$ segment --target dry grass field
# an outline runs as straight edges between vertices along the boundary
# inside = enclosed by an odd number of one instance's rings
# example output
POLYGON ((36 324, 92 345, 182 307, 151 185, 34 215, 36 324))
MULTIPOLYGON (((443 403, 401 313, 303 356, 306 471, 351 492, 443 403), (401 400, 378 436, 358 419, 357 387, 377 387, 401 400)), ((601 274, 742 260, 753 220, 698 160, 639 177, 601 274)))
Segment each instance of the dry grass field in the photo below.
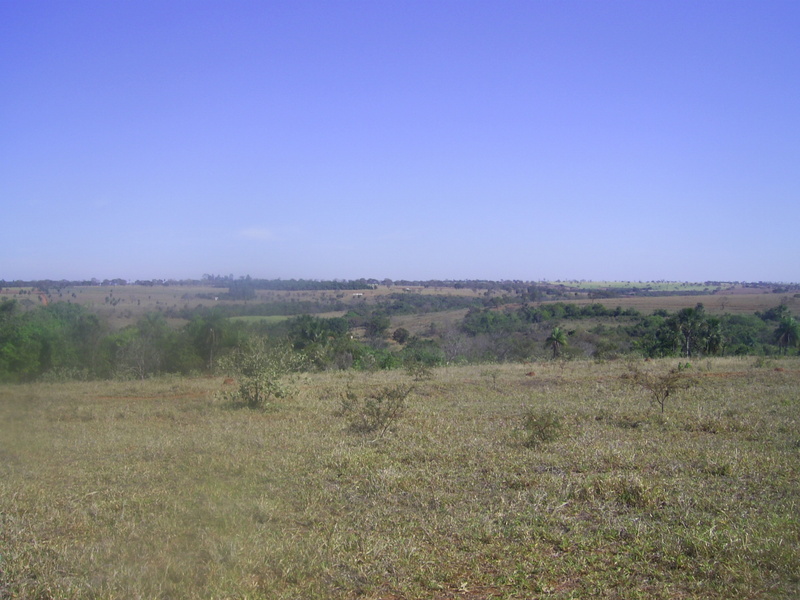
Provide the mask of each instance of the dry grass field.
MULTIPOLYGON (((207 286, 129 286, 88 286, 63 289, 60 293, 51 291, 47 301, 66 301, 77 302, 105 316, 125 320, 158 309, 235 304, 241 301, 224 300, 226 289, 207 286)), ((581 294, 577 297, 557 301, 582 304, 598 302, 610 307, 632 307, 646 313, 657 309, 676 310, 702 302, 708 311, 714 313, 750 313, 771 308, 784 302, 794 314, 800 312, 800 298, 792 294, 780 294, 770 293, 758 288, 730 288, 714 293, 712 289, 708 293, 666 296, 624 296, 606 299, 590 299, 581 294)), ((411 293, 415 294, 472 297, 501 296, 502 292, 483 289, 456 288, 381 286, 369 290, 347 291, 279 291, 259 290, 251 303, 336 300, 345 304, 373 303, 391 294, 411 293)), ((0 291, 0 298, 28 299, 35 304, 41 303, 40 295, 29 288, 22 288, 28 295, 19 296, 19 288, 5 288, 0 291)), ((700 292, 703 288, 686 284, 675 284, 675 292, 682 290, 700 292)), ((669 292, 670 287, 665 284, 659 288, 669 292)), ((585 282, 586 289, 592 289, 585 282)))
MULTIPOLYGON (((144 381, 9 385, 0 386, 0 598, 144 598, 338 599, 641 598, 797 598, 800 591, 800 359, 720 358, 700 361, 687 372, 696 384, 669 398, 663 416, 644 389, 634 386, 630 363, 580 361, 442 368, 420 381, 401 371, 369 373, 332 372, 300 376, 291 383, 292 394, 263 411, 231 406, 216 393, 226 387, 221 379, 162 378, 144 381), (385 434, 352 432, 341 410, 343 397, 367 398, 380 389, 414 385, 406 410, 385 434)), ((635 367, 661 374, 677 365, 675 360, 639 362, 635 367)))

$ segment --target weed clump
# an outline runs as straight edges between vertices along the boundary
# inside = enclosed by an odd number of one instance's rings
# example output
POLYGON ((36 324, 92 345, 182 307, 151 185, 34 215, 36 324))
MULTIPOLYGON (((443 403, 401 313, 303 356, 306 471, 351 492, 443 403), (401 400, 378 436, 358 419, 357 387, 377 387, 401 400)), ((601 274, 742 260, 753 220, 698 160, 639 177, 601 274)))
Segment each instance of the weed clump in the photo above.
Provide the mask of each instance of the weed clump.
POLYGON ((657 502, 656 493, 645 485, 639 477, 633 476, 604 476, 606 475, 587 479, 570 490, 569 495, 571 499, 589 503, 598 502, 612 502, 630 508, 643 508, 657 502))
POLYGON ((551 442, 557 439, 562 429, 562 422, 560 416, 554 412, 549 410, 542 410, 531 408, 526 411, 523 417, 523 429, 524 433, 523 446, 530 448, 537 448, 546 443, 551 442))

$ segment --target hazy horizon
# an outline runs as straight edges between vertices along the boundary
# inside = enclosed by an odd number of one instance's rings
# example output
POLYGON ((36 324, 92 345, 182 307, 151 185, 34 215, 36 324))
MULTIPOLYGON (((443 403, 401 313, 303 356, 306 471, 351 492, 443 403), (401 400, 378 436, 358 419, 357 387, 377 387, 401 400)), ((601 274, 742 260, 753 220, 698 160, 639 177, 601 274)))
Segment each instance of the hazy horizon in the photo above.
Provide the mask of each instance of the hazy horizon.
POLYGON ((799 282, 800 162, 800 3, 787 1, 675 2, 584 1, 232 2, 193 1, 112 3, 95 1, 9 0, 0 4, 0 191, 7 225, 0 240, 0 280, 199 279, 205 272, 268 279, 431 279, 799 282))

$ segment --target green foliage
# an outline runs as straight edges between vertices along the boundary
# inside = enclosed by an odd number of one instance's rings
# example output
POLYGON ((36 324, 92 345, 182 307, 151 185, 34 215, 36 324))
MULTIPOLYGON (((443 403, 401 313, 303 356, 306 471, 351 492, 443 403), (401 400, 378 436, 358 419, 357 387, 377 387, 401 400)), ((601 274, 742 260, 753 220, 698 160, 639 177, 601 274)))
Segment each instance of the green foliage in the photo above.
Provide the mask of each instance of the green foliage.
POLYGON ((268 408, 274 400, 286 397, 291 389, 287 381, 288 376, 303 367, 302 355, 295 352, 287 345, 269 345, 262 337, 250 340, 220 360, 220 367, 227 374, 238 380, 238 387, 235 391, 221 393, 221 397, 227 401, 254 409, 268 408))
POLYGON ((772 343, 770 327, 768 323, 754 315, 724 315, 720 319, 727 341, 725 347, 725 353, 735 355, 758 355, 770 352, 770 347, 772 343))
POLYGON ((699 303, 694 307, 685 308, 672 315, 662 311, 641 323, 644 327, 636 346, 643 350, 645 354, 651 357, 672 356, 682 356, 687 358, 700 355, 715 355, 722 354, 729 339, 725 319, 707 315, 703 304, 699 303))
POLYGON ((464 332, 474 336, 480 334, 500 332, 508 333, 519 330, 521 322, 517 314, 513 312, 501 311, 489 309, 477 309, 473 308, 468 311, 463 320, 461 327, 464 332))
POLYGON ((364 398, 360 397, 349 388, 342 397, 339 413, 347 421, 349 430, 356 433, 369 434, 377 434, 378 438, 382 437, 394 426, 407 410, 407 399, 414 389, 410 386, 400 385, 384 387, 371 395, 364 398))
POLYGON ((219 310, 212 310, 201 316, 196 316, 185 326, 198 354, 206 361, 206 368, 213 373, 215 367, 215 359, 220 350, 224 347, 230 345, 227 335, 231 324, 219 310))
POLYGON ((554 359, 560 355, 563 347, 567 345, 567 334, 557 326, 552 331, 550 335, 546 340, 546 344, 552 349, 554 359))
POLYGON ((105 329, 96 316, 78 304, 56 303, 26 311, 14 300, 4 300, 0 306, 0 380, 20 381, 34 379, 51 370, 63 372, 93 370, 99 362, 98 352, 105 329))
POLYGON ((406 329, 402 327, 395 329, 392 335, 392 339, 399 344, 404 344, 408 341, 411 336, 410 332, 406 329))
MULTIPOLYGON (((507 362, 543 359, 549 352, 553 357, 613 359, 632 351, 650 357, 696 357, 728 354, 764 356, 796 353, 800 329, 785 304, 754 315, 707 315, 702 304, 672 313, 662 309, 646 317, 631 310, 609 309, 598 303, 583 305, 561 302, 519 306, 528 291, 512 285, 509 290, 515 297, 497 296, 446 301, 447 296, 405 293, 374 304, 356 301, 336 304, 340 310, 349 309, 346 318, 323 318, 306 313, 271 324, 235 321, 228 318, 232 314, 294 314, 333 309, 335 301, 327 295, 312 301, 294 298, 268 303, 248 303, 163 309, 142 315, 135 324, 114 331, 104 319, 78 304, 55 301, 44 307, 28 300, 0 300, 0 381, 29 381, 44 377, 61 381, 73 374, 80 379, 110 378, 141 379, 164 373, 216 372, 218 359, 241 345, 250 336, 289 340, 292 351, 302 356, 308 370, 355 369, 367 371, 398 368, 432 368, 449 362, 507 362), (400 346, 385 343, 392 314, 457 307, 471 307, 460 322, 435 322, 418 338, 401 326, 391 336, 400 346), (168 318, 181 315, 190 319, 184 327, 176 327, 168 318), (366 340, 350 334, 351 327, 364 328, 366 340), (575 320, 592 319, 583 329, 575 320)), ((223 277, 226 286, 236 281, 223 277)))
POLYGON ((786 317, 790 316, 789 309, 784 303, 762 312, 756 312, 755 315, 765 321, 779 322, 786 317))
POLYGON ((410 339, 407 344, 399 354, 400 359, 407 365, 411 363, 416 363, 429 368, 443 365, 445 361, 445 356, 443 351, 435 340, 426 340, 415 336, 410 339))
POLYGON ((288 337, 293 348, 298 351, 302 351, 308 359, 309 367, 318 369, 335 368, 348 368, 353 365, 354 357, 358 352, 356 345, 349 335, 349 325, 346 319, 340 318, 322 318, 309 315, 302 315, 288 321, 288 337))
POLYGON ((789 348, 796 348, 800 342, 800 324, 791 316, 785 315, 780 320, 774 334, 775 340, 785 355, 789 348))
POLYGON ((329 319, 317 317, 310 315, 301 315, 290 320, 288 324, 289 336, 295 349, 302 350, 310 346, 319 345, 324 345, 330 342, 343 337, 349 333, 349 326, 346 320, 342 318, 335 318, 329 319))
POLYGON ((483 306, 483 300, 474 297, 450 295, 416 294, 407 292, 388 295, 387 299, 379 302, 380 310, 388 315, 401 315, 430 313, 467 308, 474 308, 483 306))
POLYGON ((384 337, 391 323, 389 318, 385 313, 379 312, 374 312, 365 323, 366 335, 371 338, 379 338, 384 337))
POLYGON ((562 424, 561 417, 555 412, 551 410, 534 408, 530 408, 524 413, 522 426, 524 434, 523 445, 529 448, 537 448, 546 443, 554 441, 558 438, 562 428, 562 424))

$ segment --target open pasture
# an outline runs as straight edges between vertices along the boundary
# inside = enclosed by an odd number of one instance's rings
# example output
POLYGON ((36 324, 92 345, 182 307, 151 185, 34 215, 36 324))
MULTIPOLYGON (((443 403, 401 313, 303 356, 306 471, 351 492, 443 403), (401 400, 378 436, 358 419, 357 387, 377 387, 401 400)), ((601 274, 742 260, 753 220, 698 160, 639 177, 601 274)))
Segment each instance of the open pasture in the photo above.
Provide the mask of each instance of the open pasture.
POLYGON ((550 283, 561 284, 570 287, 592 290, 612 289, 646 289, 655 292, 705 292, 712 293, 716 290, 726 291, 735 287, 733 284, 723 283, 719 286, 709 285, 705 283, 695 282, 681 282, 659 281, 644 282, 638 281, 583 281, 570 280, 550 283))
MULTIPOLYGON (((37 598, 462 599, 517 598, 796 598, 800 592, 800 359, 719 359, 701 360, 690 370, 697 384, 668 399, 663 416, 629 377, 632 363, 583 361, 440 368, 428 379, 416 380, 402 371, 367 373, 328 372, 301 376, 291 384, 292 394, 263 411, 230 406, 215 393, 226 387, 221 378, 160 378, 146 381, 3 385, 0 395, 0 598, 37 598), (407 410, 385 435, 350 432, 340 410, 345 392, 362 398, 384 387, 414 385, 407 410), (551 433, 536 444, 527 443, 538 425, 551 433)), ((637 368, 662 372, 676 366, 676 360, 637 362, 637 368)))
POLYGON ((633 308, 645 314, 649 314, 657 310, 661 309, 673 312, 702 303, 707 311, 712 314, 752 314, 758 311, 765 311, 784 303, 793 315, 800 313, 800 298, 792 294, 759 293, 739 294, 730 294, 720 293, 716 294, 661 296, 637 296, 601 299, 585 299, 567 300, 568 303, 585 304, 598 303, 613 309, 620 305, 623 309, 633 308))
MULTIPOLYGON (((82 304, 106 320, 115 330, 134 323, 149 312, 201 307, 209 307, 241 304, 246 301, 225 299, 226 289, 207 286, 106 286, 65 288, 59 292, 52 291, 47 297, 26 288, 21 296, 18 288, 4 288, 0 294, 1 298, 15 298, 32 306, 47 302, 66 301, 82 304)), ((584 293, 553 301, 578 304, 600 303, 609 308, 634 308, 646 315, 660 309, 673 312, 702 303, 710 314, 752 314, 757 311, 766 311, 782 303, 794 314, 800 314, 800 298, 794 294, 766 293, 755 288, 731 288, 716 293, 666 296, 624 296, 613 298, 591 299, 584 293)), ((365 304, 372 305, 391 294, 404 293, 474 297, 499 296, 504 293, 499 290, 488 292, 484 289, 454 288, 386 286, 381 284, 374 289, 353 291, 347 290, 272 291, 258 290, 255 298, 245 302, 249 304, 268 303, 318 303, 320 308, 332 303, 346 307, 354 307, 365 304)), ((393 317, 393 327, 403 326, 416 335, 430 330, 431 323, 440 328, 447 328, 466 314, 465 309, 393 317)), ((320 316, 342 316, 344 311, 319 312, 320 316)), ((185 320, 174 318, 169 320, 175 327, 184 324, 185 320)), ((691 284, 673 284, 687 290, 691 288, 691 284)), ((605 281, 606 287, 617 285, 605 281)), ((586 290, 589 283, 581 282, 586 290)))

